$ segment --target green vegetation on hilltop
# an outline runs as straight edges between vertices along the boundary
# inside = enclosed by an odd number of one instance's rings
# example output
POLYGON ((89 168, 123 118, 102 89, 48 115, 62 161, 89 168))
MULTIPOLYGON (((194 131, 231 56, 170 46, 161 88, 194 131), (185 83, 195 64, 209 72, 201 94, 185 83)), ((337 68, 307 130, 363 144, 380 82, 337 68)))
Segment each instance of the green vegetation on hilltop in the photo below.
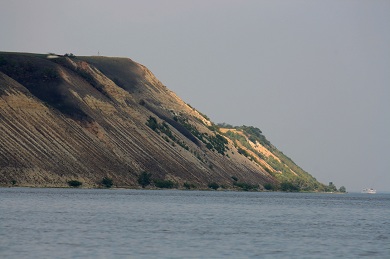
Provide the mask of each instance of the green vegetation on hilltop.
MULTIPOLYGON (((233 141, 239 153, 263 167, 263 169, 275 177, 280 181, 280 189, 284 191, 312 191, 316 190, 321 191, 325 190, 323 185, 321 184, 313 177, 298 166, 288 157, 271 144, 262 133, 261 129, 251 126, 233 126, 229 124, 223 123, 218 125, 219 127, 223 127, 231 130, 226 131, 225 135, 233 141), (269 150, 274 156, 267 156, 256 150, 253 144, 256 144, 257 142, 269 150), (260 163, 259 159, 264 161, 277 173, 274 173, 260 163)), ((275 187, 266 186, 270 189, 274 189, 275 187)))

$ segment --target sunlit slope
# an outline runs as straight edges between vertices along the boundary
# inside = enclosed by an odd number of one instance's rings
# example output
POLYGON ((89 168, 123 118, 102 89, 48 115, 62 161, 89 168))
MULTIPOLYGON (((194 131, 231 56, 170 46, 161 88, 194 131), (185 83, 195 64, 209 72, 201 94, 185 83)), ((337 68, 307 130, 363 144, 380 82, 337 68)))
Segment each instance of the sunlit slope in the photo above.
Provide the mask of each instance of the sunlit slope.
POLYGON ((269 159, 254 159, 242 153, 243 147, 230 134, 214 125, 207 117, 188 105, 166 87, 145 67, 127 58, 50 56, 46 55, 14 53, 0 53, 0 183, 5 186, 12 182, 22 186, 67 186, 68 180, 78 180, 85 186, 98 187, 103 177, 112 178, 115 186, 122 187, 138 187, 137 178, 143 172, 149 172, 154 180, 170 180, 179 188, 185 185, 195 188, 207 188, 213 182, 224 188, 239 188, 242 183, 262 189, 266 186, 279 186, 282 181, 290 181, 303 186, 310 182, 310 188, 315 188, 316 180, 306 173, 297 169, 274 148, 266 147, 282 164, 288 164, 291 174, 269 159))
POLYGON ((297 165, 288 157, 271 144, 262 133, 260 129, 251 126, 229 127, 225 124, 221 126, 220 131, 224 133, 224 135, 234 142, 234 146, 238 149, 238 152, 261 166, 266 171, 276 178, 280 182, 287 182, 291 183, 300 190, 306 191, 322 189, 323 185, 319 183, 316 179, 297 165))

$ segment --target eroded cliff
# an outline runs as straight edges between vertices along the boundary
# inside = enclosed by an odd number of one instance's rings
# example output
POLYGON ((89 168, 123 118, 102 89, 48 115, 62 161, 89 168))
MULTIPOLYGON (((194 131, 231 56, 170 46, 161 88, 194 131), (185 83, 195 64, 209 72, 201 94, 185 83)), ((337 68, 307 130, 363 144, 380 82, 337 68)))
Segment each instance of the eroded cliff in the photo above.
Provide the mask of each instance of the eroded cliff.
POLYGON ((265 184, 276 186, 283 180, 302 182, 314 189, 321 185, 314 179, 302 174, 281 158, 276 148, 262 144, 248 134, 240 133, 240 129, 220 129, 195 109, 189 106, 165 86, 145 67, 127 58, 50 56, 46 55, 13 53, 0 53, 0 183, 4 186, 14 182, 21 186, 67 186, 67 181, 74 180, 82 182, 83 186, 96 187, 105 176, 113 179, 114 185, 120 187, 138 187, 137 177, 143 172, 150 172, 153 179, 170 180, 180 187, 186 183, 199 188, 206 188, 209 184, 214 182, 226 188, 237 188, 237 182, 257 186, 261 189, 265 184), (234 138, 237 134, 250 141, 251 145, 246 147, 234 138), (278 161, 278 166, 285 165, 292 173, 277 168, 273 160, 278 161))

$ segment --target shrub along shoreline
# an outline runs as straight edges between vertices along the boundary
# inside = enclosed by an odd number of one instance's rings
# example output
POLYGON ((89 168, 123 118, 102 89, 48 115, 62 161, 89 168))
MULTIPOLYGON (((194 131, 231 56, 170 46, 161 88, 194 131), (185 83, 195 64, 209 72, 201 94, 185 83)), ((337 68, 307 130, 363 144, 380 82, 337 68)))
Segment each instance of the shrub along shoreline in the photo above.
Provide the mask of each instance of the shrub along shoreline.
POLYGON ((143 172, 137 178, 138 185, 130 186, 122 186, 116 185, 114 180, 109 177, 105 177, 94 185, 86 184, 76 179, 67 181, 67 185, 35 185, 35 186, 19 184, 15 181, 11 181, 10 185, 2 185, 1 187, 49 188, 66 188, 89 189, 133 189, 156 190, 165 190, 169 189, 174 190, 185 190, 208 191, 238 191, 261 192, 285 192, 308 193, 346 193, 346 189, 343 185, 338 189, 331 182, 325 191, 310 191, 302 190, 296 185, 290 182, 283 182, 278 185, 274 185, 269 183, 264 184, 264 186, 260 185, 256 185, 244 182, 240 182, 238 178, 232 175, 232 186, 227 186, 214 182, 207 183, 207 187, 203 186, 197 186, 195 183, 185 182, 181 184, 168 179, 163 179, 153 178, 151 173, 143 172))

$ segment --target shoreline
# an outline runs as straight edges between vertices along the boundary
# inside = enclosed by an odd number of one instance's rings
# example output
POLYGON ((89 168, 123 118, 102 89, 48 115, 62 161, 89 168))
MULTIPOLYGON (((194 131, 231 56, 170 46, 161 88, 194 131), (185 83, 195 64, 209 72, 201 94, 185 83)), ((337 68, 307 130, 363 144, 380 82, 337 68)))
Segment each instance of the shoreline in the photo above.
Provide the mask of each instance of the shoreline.
MULTIPOLYGON (((247 190, 227 188, 220 188, 216 190, 209 188, 194 188, 190 189, 182 188, 150 188, 128 187, 114 187, 110 188, 98 187, 85 187, 51 186, 8 186, 0 185, 0 189, 3 188, 16 188, 47 189, 69 189, 92 190, 137 190, 154 191, 158 190, 163 191, 201 191, 224 192, 251 192, 256 193, 254 192, 261 193, 304 193, 327 194, 347 194, 351 192, 333 192, 305 191, 292 192, 284 191, 255 190, 247 190)), ((360 193, 358 192, 352 192, 353 193, 360 193)))

